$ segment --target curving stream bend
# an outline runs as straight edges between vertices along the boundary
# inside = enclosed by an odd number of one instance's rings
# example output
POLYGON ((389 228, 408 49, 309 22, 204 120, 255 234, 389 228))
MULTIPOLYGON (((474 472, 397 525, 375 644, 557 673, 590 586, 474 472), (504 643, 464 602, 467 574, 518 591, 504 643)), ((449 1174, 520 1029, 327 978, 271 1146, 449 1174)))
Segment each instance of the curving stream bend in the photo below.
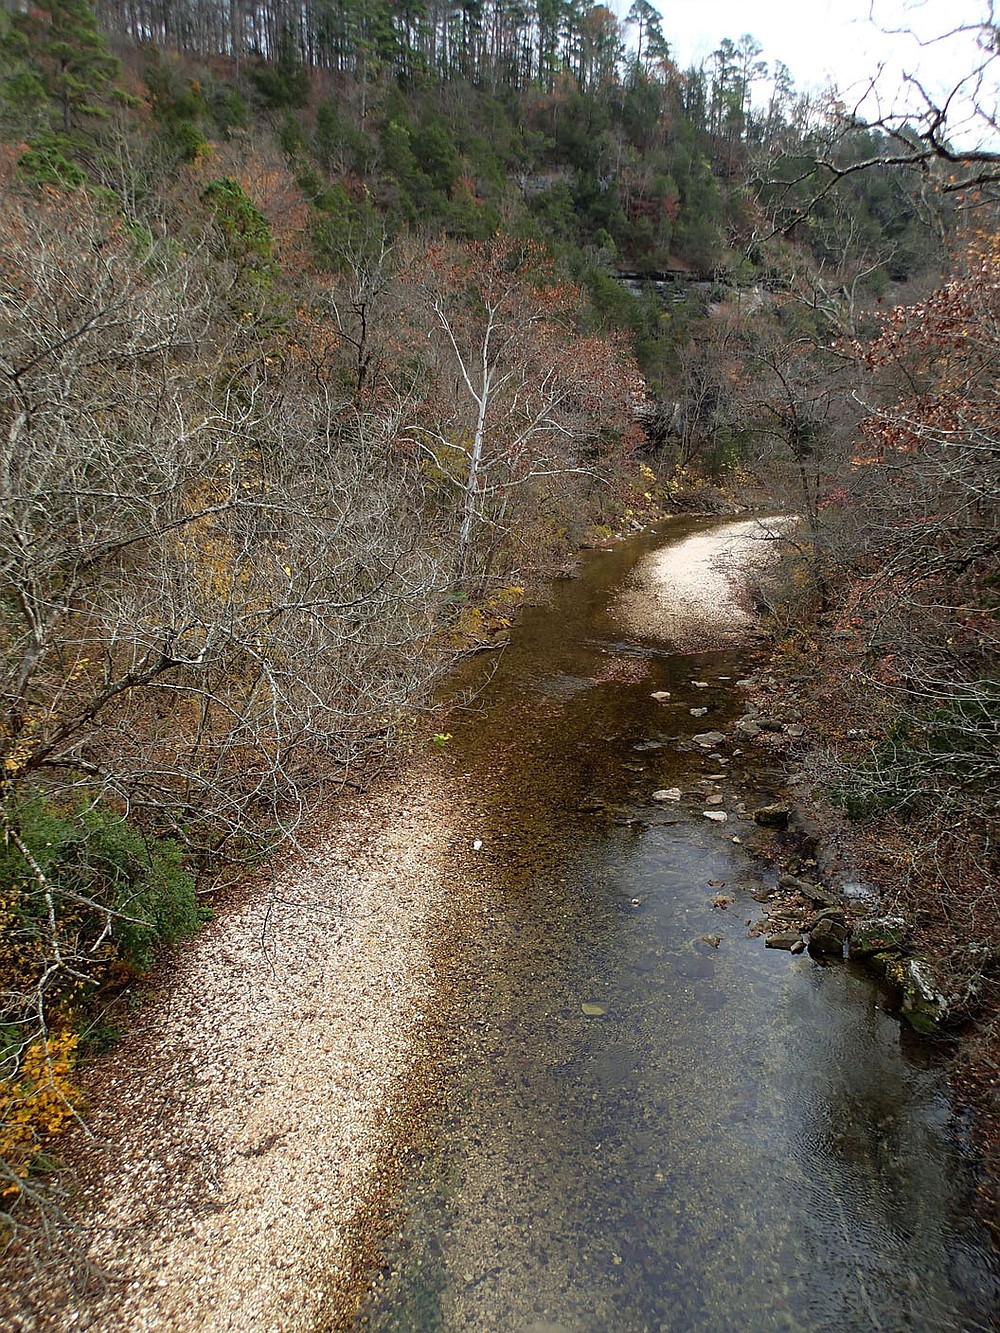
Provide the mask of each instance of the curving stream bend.
POLYGON ((457 724, 449 748, 455 787, 474 810, 464 857, 469 900, 449 944, 445 978, 452 1008, 442 1095, 429 1127, 429 1149, 403 1189, 383 1269, 356 1327, 386 1333, 727 1333, 739 1329, 972 1333, 998 1326, 1000 1271, 986 1235, 971 1218, 972 1169, 935 1049, 900 1025, 883 992, 855 968, 769 950, 746 929, 777 873, 769 845, 740 814, 776 796, 779 778, 757 754, 741 753, 730 726, 743 709, 737 682, 753 664, 752 626, 736 600, 727 566, 767 557, 757 524, 686 518, 587 561, 579 579, 554 585, 548 604, 527 610, 491 680, 457 724), (717 748, 692 740, 711 729, 728 736, 717 748), (678 787, 680 801, 653 803, 653 791, 678 787))

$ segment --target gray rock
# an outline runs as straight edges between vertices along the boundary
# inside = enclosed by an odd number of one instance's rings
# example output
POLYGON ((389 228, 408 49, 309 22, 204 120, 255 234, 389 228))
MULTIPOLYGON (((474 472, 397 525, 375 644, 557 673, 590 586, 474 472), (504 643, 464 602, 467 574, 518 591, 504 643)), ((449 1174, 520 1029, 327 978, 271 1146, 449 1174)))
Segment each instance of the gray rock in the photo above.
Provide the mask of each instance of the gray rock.
POLYGON ((838 895, 820 886, 809 883, 789 874, 782 874, 778 880, 778 888, 784 892, 795 893, 813 902, 828 907, 837 907, 840 902, 838 895))
POLYGON ((805 734, 805 728, 803 724, 799 723, 790 723, 783 727, 784 733, 790 737, 795 738, 802 738, 805 734))
POLYGON ((761 729, 757 722, 753 717, 747 715, 737 720, 734 725, 734 729, 737 735, 745 739, 751 739, 760 734, 761 729))
POLYGON ((842 908, 838 906, 826 907, 815 913, 809 929, 814 930, 819 923, 826 920, 836 921, 846 926, 846 917, 842 908))
POLYGON ((769 716, 763 716, 754 719, 759 729, 775 732, 779 732, 783 730, 783 724, 781 720, 777 718, 769 716))
POLYGON ((755 823, 764 827, 783 828, 787 826, 791 812, 790 806, 782 802, 767 806, 763 806, 753 811, 752 817, 755 823))
POLYGON ((716 731, 708 731, 708 732, 697 734, 692 737, 693 741, 698 745, 707 749, 712 749, 726 741, 726 737, 723 733, 716 731))
POLYGON ((860 922, 855 928, 851 937, 849 950, 851 957, 866 957, 879 953, 903 953, 909 946, 912 939, 912 932, 905 921, 898 917, 870 917, 860 922))
POLYGON ((656 802, 660 803, 671 802, 679 802, 682 798, 682 792, 680 788, 672 788, 670 789, 660 789, 652 793, 651 799, 656 802))
POLYGON ((804 944, 801 935, 797 932, 779 932, 765 937, 765 947, 770 948, 801 952, 796 946, 804 944))

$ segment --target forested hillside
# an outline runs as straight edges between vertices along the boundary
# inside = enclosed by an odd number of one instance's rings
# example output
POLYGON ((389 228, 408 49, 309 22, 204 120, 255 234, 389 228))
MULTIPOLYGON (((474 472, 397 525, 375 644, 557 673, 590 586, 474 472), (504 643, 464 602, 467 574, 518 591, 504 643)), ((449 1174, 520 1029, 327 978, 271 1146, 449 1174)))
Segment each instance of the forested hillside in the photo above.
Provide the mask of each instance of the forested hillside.
POLYGON ((431 683, 451 660, 503 633, 527 576, 559 567, 587 538, 666 511, 701 484, 701 504, 763 493, 804 518, 782 585, 756 590, 793 651, 827 642, 858 699, 829 725, 830 783, 859 818, 892 811, 909 875, 979 906, 970 924, 943 906, 933 924, 992 949, 996 746, 996 397, 1000 269, 987 170, 973 211, 916 128, 858 125, 836 101, 805 97, 750 36, 723 43, 703 69, 680 71, 671 60, 669 22, 638 0, 622 25, 605 6, 557 0, 514 6, 120 4, 48 0, 0 12, 0 622, 2 709, 0 1160, 6 1206, 33 1190, 51 1138, 73 1113, 72 1063, 79 1039, 106 1040, 93 1016, 165 946, 196 930, 212 890, 292 837, 318 803, 411 735, 431 683))

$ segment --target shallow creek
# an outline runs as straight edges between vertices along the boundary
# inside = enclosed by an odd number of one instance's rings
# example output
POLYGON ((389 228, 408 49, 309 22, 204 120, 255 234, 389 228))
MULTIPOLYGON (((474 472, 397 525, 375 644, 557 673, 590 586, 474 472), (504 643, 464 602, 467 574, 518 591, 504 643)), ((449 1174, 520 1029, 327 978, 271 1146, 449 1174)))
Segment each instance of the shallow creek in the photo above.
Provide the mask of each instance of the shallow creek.
POLYGON ((779 778, 758 754, 740 753, 730 727, 744 709, 736 681, 750 669, 754 652, 718 559, 750 526, 685 518, 586 561, 580 579, 556 584, 546 605, 526 610, 502 659, 476 662, 482 692, 456 720, 442 761, 453 764, 455 788, 473 812, 466 848, 470 903, 444 969, 453 1007, 441 1057, 443 1088, 423 1153, 401 1191, 384 1269, 357 1327, 384 1333, 725 1333, 762 1330, 976 1330, 997 1327, 1000 1289, 996 1259, 968 1209, 973 1174, 934 1048, 899 1024, 886 995, 854 967, 766 949, 747 929, 760 913, 752 894, 776 881, 770 844, 738 810, 776 798, 779 778), (730 737, 715 749, 691 740, 710 729, 730 737), (678 786, 680 802, 653 803, 651 792, 678 786))

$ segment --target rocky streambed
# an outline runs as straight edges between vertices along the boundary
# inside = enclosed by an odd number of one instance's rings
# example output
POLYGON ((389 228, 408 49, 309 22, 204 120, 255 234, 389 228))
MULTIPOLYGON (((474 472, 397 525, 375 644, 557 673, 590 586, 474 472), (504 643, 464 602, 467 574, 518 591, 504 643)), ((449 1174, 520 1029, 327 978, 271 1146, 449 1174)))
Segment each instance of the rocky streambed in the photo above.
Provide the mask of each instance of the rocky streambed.
POLYGON ((586 562, 578 581, 556 586, 548 603, 528 611, 472 712, 453 715, 448 756, 456 792, 476 793, 461 870, 465 887, 438 973, 447 1017, 440 1098, 430 1112, 424 1149, 399 1194, 381 1268, 356 1327, 374 1330, 530 1331, 762 1330, 989 1329, 1000 1315, 996 1256, 968 1206, 976 1176, 961 1117, 953 1110, 937 1049, 901 1021, 894 994, 850 957, 850 946, 905 959, 905 939, 889 940, 890 923, 865 914, 864 887, 837 881, 810 843, 797 841, 780 761, 755 739, 765 733, 803 741, 799 719, 772 716, 752 702, 756 631, 736 577, 747 558, 767 559, 767 524, 681 520, 586 562))

